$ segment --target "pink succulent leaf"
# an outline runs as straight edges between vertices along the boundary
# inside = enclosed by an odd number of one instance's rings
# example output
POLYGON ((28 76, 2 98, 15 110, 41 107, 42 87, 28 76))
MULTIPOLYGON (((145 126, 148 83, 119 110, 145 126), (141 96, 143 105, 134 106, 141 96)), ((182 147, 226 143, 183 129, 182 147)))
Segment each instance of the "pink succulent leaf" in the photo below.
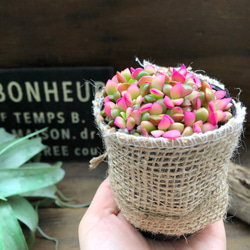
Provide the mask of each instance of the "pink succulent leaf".
POLYGON ((180 105, 183 107, 187 107, 191 106, 191 101, 185 98, 184 99, 184 100, 182 104, 180 105))
POLYGON ((194 77, 193 79, 197 87, 199 88, 203 85, 202 84, 199 78, 198 77, 194 77))
POLYGON ((218 100, 224 98, 226 94, 226 91, 218 90, 219 91, 215 91, 214 93, 216 100, 218 100))
POLYGON ((166 130, 171 126, 169 125, 173 124, 172 118, 170 119, 172 120, 170 120, 168 115, 163 115, 161 122, 158 124, 158 129, 162 130, 166 130))
POLYGON ((157 76, 153 78, 151 86, 151 88, 154 88, 159 90, 162 91, 165 81, 165 75, 161 74, 157 75, 157 76))
POLYGON ((110 102, 110 97, 108 96, 107 95, 104 99, 104 103, 110 102))
POLYGON ((127 120, 127 122, 126 126, 128 130, 129 131, 133 129, 135 125, 135 121, 133 117, 130 116, 127 120))
POLYGON ((142 112, 146 112, 150 110, 153 104, 151 103, 146 103, 148 104, 143 104, 145 105, 141 106, 140 111, 142 112))
POLYGON ((116 75, 114 75, 111 80, 117 83, 118 85, 118 80, 116 75))
POLYGON ((201 108, 201 100, 198 96, 195 103, 195 108, 196 110, 200 108, 201 108))
POLYGON ((149 133, 148 132, 145 128, 141 128, 141 134, 145 137, 149 137, 149 133))
POLYGON ((130 93, 126 91, 124 95, 124 99, 125 101, 127 106, 132 106, 133 104, 133 102, 130 94, 128 94, 130 93))
POLYGON ((193 91, 192 92, 192 93, 187 96, 186 95, 186 99, 190 100, 191 101, 195 100, 198 96, 199 98, 200 92, 195 90, 193 91))
POLYGON ((205 133, 206 132, 215 130, 217 127, 217 126, 212 124, 208 122, 204 124, 202 128, 202 132, 205 133))
POLYGON ((136 104, 140 105, 143 101, 143 97, 140 95, 139 95, 136 100, 136 104))
POLYGON ((193 126, 194 122, 195 124, 196 116, 194 112, 185 112, 184 115, 184 124, 187 126, 193 126))
POLYGON ((152 133, 150 134, 152 134, 154 138, 158 138, 164 134, 164 131, 158 130, 154 130, 150 132, 152 133))
POLYGON ((187 69, 185 65, 183 64, 180 69, 179 71, 180 75, 181 73, 185 78, 187 74, 187 69))
POLYGON ((150 74, 154 74, 155 72, 155 67, 152 65, 148 65, 145 67, 145 71, 149 73, 150 74))
POLYGON ((108 102, 104 104, 104 111, 108 117, 112 118, 111 111, 115 106, 116 105, 112 102, 108 102))
POLYGON ((204 92, 205 94, 205 99, 208 104, 210 101, 215 101, 215 96, 213 90, 209 88, 206 88, 204 92))
POLYGON ((148 131, 146 132, 150 132, 154 130, 155 130, 155 126, 149 121, 142 121, 140 125, 141 130, 142 129, 146 129, 148 131))
POLYGON ((170 93, 171 98, 175 99, 179 99, 182 95, 182 85, 179 83, 176 84, 171 88, 170 93))
POLYGON ((131 113, 131 117, 133 117, 135 121, 135 124, 138 125, 141 123, 141 111, 139 110, 135 110, 131 113))
POLYGON ((192 127, 185 127, 185 128, 182 133, 182 136, 189 136, 193 134, 193 132, 194 132, 192 127))
POLYGON ((123 97, 121 99, 120 97, 117 101, 117 104, 116 104, 119 109, 123 111, 126 111, 127 109, 128 108, 124 97, 123 97))
POLYGON ((226 107, 225 106, 224 111, 228 111, 232 106, 232 103, 228 103, 226 107))
POLYGON ((125 129, 126 128, 126 124, 124 119, 122 117, 118 116, 117 116, 114 121, 114 124, 121 129, 125 129))
POLYGON ((147 82, 150 83, 150 86, 153 78, 152 76, 144 76, 142 77, 141 77, 139 81, 137 83, 138 86, 140 86, 145 83, 147 82))
POLYGON ((163 101, 167 108, 168 108, 172 109, 174 106, 174 104, 171 99, 167 96, 165 96, 163 100, 163 101))
POLYGON ((221 110, 223 111, 231 101, 233 99, 231 98, 223 98, 225 99, 217 100, 216 99, 215 104, 216 110, 221 110))
POLYGON ((184 114, 182 113, 184 113, 182 108, 180 107, 174 107, 171 111, 171 113, 172 115, 178 113, 184 114))
POLYGON ((217 115, 218 121, 219 122, 226 118, 226 113, 220 110, 218 110, 216 111, 217 115))
POLYGON ((121 83, 119 84, 118 85, 118 90, 121 94, 129 88, 130 84, 128 83, 121 83))
POLYGON ((232 113, 227 111, 225 111, 226 117, 222 120, 219 122, 225 123, 230 119, 232 118, 232 113))
POLYGON ((210 101, 209 104, 208 110, 210 114, 211 113, 212 113, 216 111, 215 105, 214 101, 210 101))
POLYGON ((130 95, 132 99, 136 99, 140 94, 140 90, 139 89, 135 84, 131 84, 128 88, 127 91, 130 95))
POLYGON ((171 101, 175 104, 173 105, 181 105, 183 103, 184 99, 182 98, 178 98, 180 99, 174 99, 171 101))
POLYGON ((118 88, 118 84, 115 82, 111 80, 108 80, 105 87, 105 90, 108 95, 112 95, 116 92, 118 88))
POLYGON ((193 88, 191 86, 187 84, 183 84, 182 87, 182 93, 181 97, 184 97, 189 95, 193 92, 193 88))
POLYGON ((151 107, 150 110, 150 114, 153 115, 157 115, 162 114, 163 109, 162 109, 161 105, 156 102, 154 102, 151 107))
POLYGON ((188 112, 195 111, 191 108, 193 107, 188 106, 186 107, 184 107, 182 108, 183 112, 188 112))
POLYGON ((165 82, 166 84, 170 83, 170 76, 166 74, 164 74, 165 76, 165 82))
POLYGON ((131 73, 129 69, 127 68, 122 71, 121 72, 122 76, 125 77, 125 78, 128 82, 131 78, 131 73))
POLYGON ((131 70, 132 75, 131 73, 132 78, 137 79, 137 75, 140 74, 138 73, 144 70, 141 68, 137 68, 135 69, 134 69, 133 73, 131 70))
POLYGON ((133 108, 132 107, 128 107, 126 111, 126 116, 127 120, 129 116, 130 117, 133 111, 133 108))
POLYGON ((162 98, 164 95, 164 93, 159 90, 155 88, 151 88, 150 91, 151 94, 158 99, 162 98))
POLYGON ((173 81, 183 83, 185 82, 185 76, 184 76, 176 70, 174 69, 173 68, 173 73, 171 79, 173 81))
POLYGON ((199 126, 201 129, 203 125, 203 124, 202 120, 199 120, 194 123, 199 126))
POLYGON ((193 129, 195 133, 202 133, 202 129, 199 125, 195 123, 193 126, 193 129))
POLYGON ((173 115, 172 118, 175 122, 181 122, 183 120, 184 116, 185 115, 181 113, 177 113, 173 115))
POLYGON ((116 73, 117 79, 119 83, 126 83, 127 81, 125 77, 119 72, 117 71, 116 73))
POLYGON ((186 79, 191 78, 195 77, 194 76, 194 73, 187 73, 186 78, 186 79))
POLYGON ((159 123, 161 122, 163 115, 150 115, 149 118, 149 120, 153 125, 158 126, 159 123))
POLYGON ((180 137, 181 133, 179 130, 172 130, 165 132, 163 135, 164 138, 171 139, 175 139, 179 137, 180 137))

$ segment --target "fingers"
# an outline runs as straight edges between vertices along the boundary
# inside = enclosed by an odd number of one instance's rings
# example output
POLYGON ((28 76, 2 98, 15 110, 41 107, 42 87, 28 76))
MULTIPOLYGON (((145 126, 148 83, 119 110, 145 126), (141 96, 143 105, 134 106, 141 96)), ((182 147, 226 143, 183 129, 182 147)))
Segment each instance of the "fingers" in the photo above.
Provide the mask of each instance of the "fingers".
POLYGON ((108 178, 104 180, 99 187, 92 201, 90 206, 87 211, 88 215, 94 215, 100 217, 106 216, 110 214, 114 214, 117 215, 118 213, 118 208, 113 195, 109 182, 109 178, 108 178))

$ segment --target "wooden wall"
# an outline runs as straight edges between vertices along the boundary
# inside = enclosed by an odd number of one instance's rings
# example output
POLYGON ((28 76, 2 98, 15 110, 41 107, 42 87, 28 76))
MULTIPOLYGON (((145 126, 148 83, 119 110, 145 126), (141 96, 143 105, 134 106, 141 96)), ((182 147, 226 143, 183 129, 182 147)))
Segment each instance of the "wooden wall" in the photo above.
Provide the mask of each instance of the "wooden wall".
MULTIPOLYGON (((249 85, 250 73, 249 69, 250 41, 249 26, 250 0, 203 0, 199 1, 183 0, 152 1, 146 0, 128 1, 114 0, 93 0, 89 1, 83 0, 35 0, 25 0, 19 1, 9 0, 0 2, 0 68, 27 67, 82 66, 113 66, 117 71, 129 66, 136 66, 135 57, 142 59, 148 59, 154 63, 169 66, 175 66, 180 63, 191 64, 194 69, 204 69, 208 75, 217 78, 227 85, 232 96, 237 96, 239 90, 234 88, 241 88, 242 92, 240 96, 241 101, 248 107, 250 106, 250 94, 249 85)), ((247 125, 250 129, 250 118, 248 114, 247 125)))

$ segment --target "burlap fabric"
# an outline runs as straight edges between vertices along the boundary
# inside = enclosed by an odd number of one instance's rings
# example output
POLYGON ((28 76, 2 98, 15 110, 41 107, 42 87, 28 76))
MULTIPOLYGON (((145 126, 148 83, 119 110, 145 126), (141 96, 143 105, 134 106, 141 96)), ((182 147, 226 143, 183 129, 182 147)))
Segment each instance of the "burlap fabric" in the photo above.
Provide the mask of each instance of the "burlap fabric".
MULTIPOLYGON (((97 93, 93 103, 96 122, 101 132, 105 145, 108 158, 110 184, 120 210, 127 220, 137 228, 157 234, 175 235, 179 236, 195 232, 214 222, 223 218, 227 210, 229 200, 227 178, 229 162, 238 143, 242 129, 246 111, 240 102, 234 102, 236 112, 233 118, 217 130, 201 134, 197 134, 187 137, 182 137, 172 140, 151 137, 135 136, 116 131, 105 124, 100 113, 103 100, 101 93, 97 93)), ((209 81, 223 89, 225 87, 215 80, 209 79, 209 81)))

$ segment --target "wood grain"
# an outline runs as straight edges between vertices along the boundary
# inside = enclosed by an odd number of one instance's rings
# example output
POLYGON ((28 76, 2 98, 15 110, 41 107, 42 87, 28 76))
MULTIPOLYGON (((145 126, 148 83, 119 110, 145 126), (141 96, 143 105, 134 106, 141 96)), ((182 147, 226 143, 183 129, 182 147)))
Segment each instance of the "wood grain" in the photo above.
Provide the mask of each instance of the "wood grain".
MULTIPOLYGON (((174 66, 181 63, 192 65, 193 69, 204 69, 208 75, 217 78, 227 85, 232 95, 236 97, 239 91, 234 88, 242 88, 241 99, 246 106, 250 106, 248 82, 250 75, 248 68, 250 62, 249 57, 250 36, 249 29, 250 17, 249 13, 250 7, 250 2, 246 0, 236 1, 232 0, 204 1, 158 1, 140 0, 135 3, 131 0, 125 1, 116 0, 108 1, 101 0, 85 1, 76 0, 68 1, 63 0, 59 2, 46 0, 31 1, 27 0, 19 1, 9 0, 0 2, 0 32, 1 36, 0 43, 0 67, 6 68, 11 67, 96 66, 113 66, 117 71, 129 66, 138 66, 133 58, 148 59, 156 63, 168 66, 174 66)), ((248 121, 246 126, 250 127, 250 123, 248 121)))
POLYGON ((236 216, 237 217, 249 224, 250 224, 250 169, 249 167, 245 167, 235 164, 231 164, 230 167, 229 177, 230 195, 230 206, 229 213, 236 216))

